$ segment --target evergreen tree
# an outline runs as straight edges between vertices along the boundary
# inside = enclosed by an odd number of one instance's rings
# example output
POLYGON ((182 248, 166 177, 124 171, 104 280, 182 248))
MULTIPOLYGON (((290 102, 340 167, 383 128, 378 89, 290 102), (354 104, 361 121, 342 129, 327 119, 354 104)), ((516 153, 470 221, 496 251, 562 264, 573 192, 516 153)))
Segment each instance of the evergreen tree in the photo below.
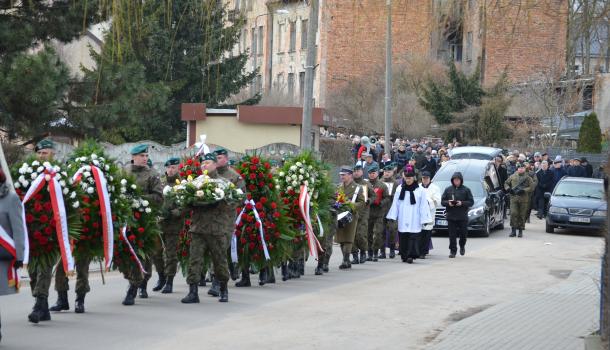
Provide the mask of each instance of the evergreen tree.
POLYGON ((591 113, 585 117, 582 124, 580 128, 578 146, 578 151, 588 153, 601 153, 602 147, 602 135, 600 125, 596 113, 591 113))
POLYGON ((46 46, 52 39, 61 42, 68 42, 80 35, 83 29, 101 20, 98 9, 98 0, 79 1, 67 0, 30 0, 26 1, 0 0, 0 128, 7 132, 9 139, 19 137, 29 137, 34 142, 44 136, 46 131, 59 125, 63 116, 58 109, 62 98, 68 86, 68 71, 56 56, 54 51, 46 46))

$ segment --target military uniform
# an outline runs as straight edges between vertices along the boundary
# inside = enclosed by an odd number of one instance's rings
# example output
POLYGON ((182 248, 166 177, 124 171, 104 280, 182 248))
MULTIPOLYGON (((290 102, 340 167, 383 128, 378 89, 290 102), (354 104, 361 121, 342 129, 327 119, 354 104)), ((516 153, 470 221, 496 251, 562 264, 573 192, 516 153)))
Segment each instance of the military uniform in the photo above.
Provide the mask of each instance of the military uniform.
POLYGON ((340 184, 338 189, 342 191, 349 200, 352 200, 355 206, 353 216, 353 220, 343 228, 337 228, 337 230, 335 238, 336 242, 340 244, 343 255, 343 261, 345 265, 350 266, 349 255, 351 252, 355 237, 359 219, 358 213, 365 207, 365 201, 361 186, 352 181, 348 185, 340 184))
POLYGON ((526 218, 526 222, 529 223, 530 221, 531 211, 534 201, 535 194, 535 190, 538 185, 538 179, 534 170, 530 170, 532 171, 526 171, 526 172, 532 179, 533 186, 531 191, 529 192, 528 192, 530 200, 528 204, 528 208, 526 218))
MULTIPOLYGON (((161 211, 162 217, 160 224, 164 246, 163 255, 164 267, 163 271, 166 283, 162 291, 164 293, 171 293, 173 290, 173 279, 176 274, 178 262, 177 249, 179 234, 184 225, 184 219, 182 210, 168 201, 164 201, 163 206, 161 211)), ((178 176, 169 176, 165 175, 161 180, 163 185, 172 186, 178 178, 178 176)))
POLYGON ((361 193, 363 194, 365 203, 358 213, 358 224, 354 244, 352 248, 352 253, 353 257, 352 264, 365 263, 366 259, 366 254, 369 249, 368 238, 368 225, 370 213, 370 204, 374 194, 372 185, 367 181, 362 178, 354 179, 354 182, 361 187, 361 193), (358 251, 360 251, 360 257, 358 260, 358 251))
POLYGON ((369 252, 370 254, 372 249, 372 260, 377 262, 379 249, 383 249, 385 236, 383 227, 385 214, 387 213, 387 208, 391 198, 388 188, 384 182, 379 179, 371 180, 369 182, 373 189, 373 196, 371 199, 371 203, 368 224, 368 236, 369 252))
MULTIPOLYGON (((382 250, 381 256, 385 258, 385 246, 387 246, 390 250, 390 258, 395 258, 395 251, 397 236, 397 230, 395 222, 386 219, 384 214, 383 224, 384 226, 383 228, 384 236, 382 237, 385 241, 385 245, 381 248, 382 250)), ((382 180, 388 189, 389 196, 389 200, 385 208, 384 207, 384 212, 387 213, 391 205, 391 202, 398 187, 399 183, 393 178, 383 178, 382 180)))
POLYGON ((522 236, 522 232, 525 227, 525 223, 530 201, 530 194, 535 187, 532 178, 526 173, 520 174, 516 172, 512 175, 511 175, 505 183, 505 189, 510 192, 510 203, 511 211, 510 224, 512 229, 511 234, 512 238, 516 235, 516 231, 519 230, 519 236, 522 236))

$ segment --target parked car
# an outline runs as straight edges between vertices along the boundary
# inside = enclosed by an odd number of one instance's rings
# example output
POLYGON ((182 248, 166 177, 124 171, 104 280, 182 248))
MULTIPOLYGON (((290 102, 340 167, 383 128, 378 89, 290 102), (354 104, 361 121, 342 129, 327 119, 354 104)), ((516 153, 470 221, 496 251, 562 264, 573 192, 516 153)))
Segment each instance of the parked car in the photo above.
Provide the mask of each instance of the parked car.
POLYGON ((460 159, 471 159, 488 160, 492 160, 498 155, 502 155, 502 149, 490 147, 478 146, 465 146, 461 147, 456 147, 449 151, 450 158, 453 160, 460 159))
POLYGON ((606 220, 607 204, 605 198, 603 179, 598 179, 574 177, 564 177, 559 182, 552 193, 545 193, 545 197, 549 199, 549 208, 546 220, 546 233, 553 233, 556 228, 577 228, 595 232, 603 228, 606 220))
MULTIPOLYGON (((468 214, 469 218, 468 230, 481 232, 484 236, 489 236, 490 232, 495 228, 504 229, 505 211, 505 194, 500 185, 497 172, 494 163, 487 160, 466 159, 449 161, 440 168, 432 180, 443 192, 451 184, 450 180, 453 174, 457 171, 462 173, 464 180, 464 185, 471 189, 474 200, 474 204, 470 209, 468 214)), ((434 231, 440 231, 447 230, 447 222, 445 214, 445 207, 438 207, 436 210, 434 231)))

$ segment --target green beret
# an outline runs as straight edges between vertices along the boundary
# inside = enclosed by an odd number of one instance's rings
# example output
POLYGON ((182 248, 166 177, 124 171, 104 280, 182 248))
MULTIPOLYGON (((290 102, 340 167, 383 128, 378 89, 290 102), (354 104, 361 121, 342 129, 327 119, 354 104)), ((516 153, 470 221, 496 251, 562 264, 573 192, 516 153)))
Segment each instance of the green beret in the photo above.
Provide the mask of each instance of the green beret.
POLYGON ((363 166, 361 164, 357 164, 353 167, 353 171, 359 170, 363 170, 363 166))
POLYGON ((372 166, 368 168, 368 173, 375 172, 379 172, 379 168, 378 165, 372 165, 372 166))
POLYGON ((516 163, 516 168, 521 168, 525 167, 525 164, 523 163, 516 163))
POLYGON ((220 155, 228 155, 228 151, 225 149, 221 147, 219 148, 217 148, 214 152, 217 156, 220 155))
POLYGON ((148 153, 148 145, 144 144, 140 144, 132 148, 130 152, 132 154, 130 155, 135 155, 144 153, 148 153))
POLYGON ((170 157, 165 163, 165 167, 172 165, 179 165, 180 163, 180 159, 176 157, 170 157))
POLYGON ((43 149, 54 149, 54 143, 53 141, 48 139, 43 139, 45 140, 42 140, 36 144, 35 149, 36 152, 43 149))
POLYGON ((386 171, 390 171, 394 170, 394 165, 392 164, 387 164, 389 165, 384 166, 383 170, 386 171))
POLYGON ((217 158, 215 153, 211 152, 213 153, 208 153, 203 156, 202 161, 210 160, 216 162, 217 162, 217 158))

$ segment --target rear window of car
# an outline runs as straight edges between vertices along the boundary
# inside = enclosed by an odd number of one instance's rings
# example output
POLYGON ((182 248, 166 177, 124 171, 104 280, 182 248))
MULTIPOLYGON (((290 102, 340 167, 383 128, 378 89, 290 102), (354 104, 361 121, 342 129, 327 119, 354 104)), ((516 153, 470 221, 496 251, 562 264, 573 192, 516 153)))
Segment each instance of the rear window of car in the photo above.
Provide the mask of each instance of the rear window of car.
POLYGON ((474 153, 466 152, 468 153, 463 153, 453 154, 450 159, 466 159, 485 160, 490 160, 494 158, 494 156, 489 154, 474 153))

